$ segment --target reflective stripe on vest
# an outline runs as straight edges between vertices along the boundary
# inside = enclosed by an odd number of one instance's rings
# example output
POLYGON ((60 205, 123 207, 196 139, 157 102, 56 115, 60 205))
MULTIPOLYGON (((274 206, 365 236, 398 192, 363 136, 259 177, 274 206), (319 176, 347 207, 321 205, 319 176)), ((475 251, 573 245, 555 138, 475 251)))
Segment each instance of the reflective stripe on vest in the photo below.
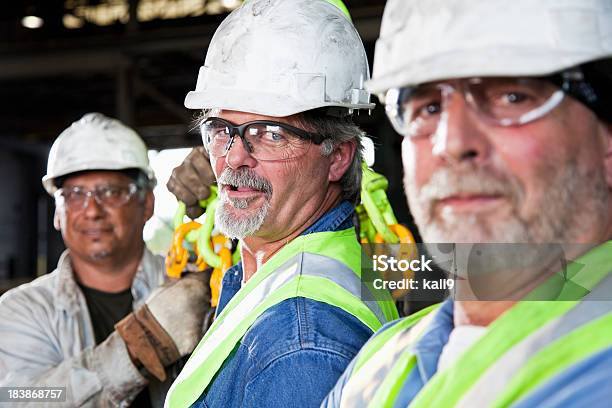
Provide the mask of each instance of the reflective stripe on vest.
POLYGON ((403 319, 394 325, 369 340, 359 353, 349 380, 343 388, 341 398, 341 407, 346 408, 371 406, 370 407, 384 406, 385 402, 394 400, 397 394, 396 383, 402 384, 405 377, 412 368, 415 359, 411 352, 413 346, 421 337, 435 313, 432 313, 441 305, 437 304, 429 307, 403 319), (392 374, 399 371, 399 375, 392 374))
POLYGON ((338 307, 355 317, 374 332, 387 321, 397 318, 397 311, 390 296, 380 302, 365 302, 361 300, 362 283, 360 277, 360 246, 356 239, 355 230, 351 228, 343 231, 315 233, 298 237, 284 247, 261 267, 257 272, 231 300, 214 322, 171 387, 164 405, 170 407, 185 407, 191 405, 206 389, 225 360, 259 316, 271 307, 287 299, 298 297, 304 297, 338 307))
MULTIPOLYGON (((584 358, 612 345, 612 302, 590 300, 591 296, 587 296, 583 301, 562 316, 546 324, 538 331, 525 339, 496 361, 479 378, 469 391, 463 396, 458 405, 462 407, 473 407, 475 403, 482 406, 507 406, 511 402, 519 399, 529 389, 533 388, 550 376, 584 358), (575 339, 588 341, 588 344, 579 346, 575 344, 575 339), (598 334, 599 325, 604 325, 604 333, 598 334), (559 364, 564 365, 558 370, 550 370, 559 364), (575 348, 568 347, 568 340, 575 348), (553 357, 554 361, 548 361, 549 357, 553 357)), ((609 276, 593 293, 605 290, 609 296, 612 283, 612 276, 609 276)))
MULTIPOLYGON (((488 327, 487 333, 446 369, 436 374, 423 388, 410 403, 410 407, 485 406, 505 407, 518 400, 556 374, 604 349, 612 347, 612 302, 599 300, 609 298, 612 285, 612 242, 606 242, 576 260, 576 264, 585 265, 588 278, 582 271, 576 275, 583 288, 594 289, 580 301, 520 301, 488 327)), ((341 407, 392 407, 406 380, 415 368, 416 358, 411 347, 426 329, 435 314, 427 310, 419 316, 408 318, 389 329, 390 333, 384 339, 369 347, 383 332, 371 340, 358 355, 354 370, 342 391, 341 407), (413 330, 418 332, 408 337, 413 330)), ((567 292, 562 289, 561 298, 567 292)))

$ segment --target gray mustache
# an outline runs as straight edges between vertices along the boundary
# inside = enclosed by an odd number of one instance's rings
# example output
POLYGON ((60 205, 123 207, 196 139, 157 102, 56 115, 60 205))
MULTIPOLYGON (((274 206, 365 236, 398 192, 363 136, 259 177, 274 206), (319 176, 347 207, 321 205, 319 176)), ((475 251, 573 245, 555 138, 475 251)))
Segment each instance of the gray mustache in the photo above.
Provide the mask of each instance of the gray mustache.
POLYGON ((510 181, 502 180, 487 173, 481 170, 475 170, 470 172, 460 173, 446 169, 441 169, 434 174, 427 183, 421 189, 419 196, 420 200, 426 202, 430 202, 461 194, 501 195, 515 197, 517 196, 516 188, 510 181))
POLYGON ((222 173, 217 180, 219 184, 223 184, 238 188, 241 187, 246 187, 261 191, 268 195, 272 195, 272 186, 270 182, 264 178, 258 175, 250 169, 246 168, 242 168, 238 170, 234 170, 228 167, 222 173))

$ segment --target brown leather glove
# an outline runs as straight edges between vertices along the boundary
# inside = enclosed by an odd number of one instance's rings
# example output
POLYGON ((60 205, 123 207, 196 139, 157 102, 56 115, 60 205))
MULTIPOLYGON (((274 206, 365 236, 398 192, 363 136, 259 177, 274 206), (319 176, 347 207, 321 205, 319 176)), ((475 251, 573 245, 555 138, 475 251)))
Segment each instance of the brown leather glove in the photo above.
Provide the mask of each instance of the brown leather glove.
POLYGON ((206 271, 186 274, 180 279, 173 279, 155 290, 147 300, 145 305, 127 316, 115 325, 116 330, 125 342, 130 356, 136 365, 140 364, 150 373, 161 381, 165 381, 166 373, 164 368, 193 351, 205 331, 204 322, 210 308, 210 289, 209 282, 212 269, 206 271))
POLYGON ((210 190, 209 186, 216 182, 214 174, 212 170, 207 152, 202 145, 193 149, 185 159, 182 164, 175 168, 172 173, 167 185, 168 190, 176 196, 178 200, 183 201, 186 205, 186 213, 191 219, 196 218, 202 214, 203 210, 198 203, 199 200, 206 199, 210 194, 210 190))

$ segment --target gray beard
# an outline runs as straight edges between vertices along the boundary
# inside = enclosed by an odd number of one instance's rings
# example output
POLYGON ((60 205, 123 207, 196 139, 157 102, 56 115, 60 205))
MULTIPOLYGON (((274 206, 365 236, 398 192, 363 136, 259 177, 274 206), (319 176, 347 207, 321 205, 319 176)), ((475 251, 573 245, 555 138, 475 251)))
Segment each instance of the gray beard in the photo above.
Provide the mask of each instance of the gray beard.
POLYGON ((245 216, 237 217, 232 213, 231 207, 238 209, 246 209, 249 204, 248 199, 231 199, 226 196, 222 196, 215 214, 215 224, 223 234, 231 238, 243 239, 245 237, 252 235, 260 229, 264 222, 271 205, 269 199, 265 200, 264 205, 256 209, 251 213, 245 216))
POLYGON ((468 280, 459 282, 455 295, 457 300, 518 300, 525 294, 524 288, 552 273, 565 273, 565 259, 572 259, 580 248, 564 245, 577 243, 586 234, 597 229, 599 221, 608 209, 607 187, 603 172, 590 172, 583 170, 574 162, 567 162, 562 167, 546 164, 539 169, 540 179, 535 187, 544 192, 539 198, 537 209, 530 215, 522 215, 518 209, 525 192, 518 182, 502 176, 496 176, 475 168, 464 172, 442 169, 433 175, 427 184, 418 190, 409 184, 407 176, 404 181, 414 218, 426 243, 467 243, 457 247, 454 269, 441 268, 468 280), (456 191, 499 193, 509 198, 512 209, 501 216, 482 214, 463 215, 433 210, 434 199, 456 191))
POLYGON ((92 253, 89 254, 92 260, 97 261, 101 261, 107 258, 111 255, 110 252, 106 251, 101 251, 92 253))
POLYGON ((245 186, 253 188, 263 192, 265 197, 264 203, 261 207, 237 216, 231 209, 246 210, 252 200, 250 199, 242 199, 230 198, 225 191, 221 190, 219 197, 219 204, 215 213, 215 224, 223 234, 231 238, 243 239, 244 237, 252 235, 260 229, 264 222, 271 205, 270 203, 272 195, 272 186, 269 181, 258 175, 248 168, 244 168, 237 170, 233 170, 228 167, 221 174, 218 178, 218 183, 221 184, 231 185, 236 187, 245 186))
POLYGON ((478 170, 458 174, 448 169, 439 170, 419 191, 409 183, 409 178, 405 176, 404 181, 405 190, 409 198, 409 205, 425 242, 438 243, 566 243, 578 242, 578 238, 587 231, 594 229, 598 221, 598 214, 605 214, 608 204, 607 189, 603 173, 591 174, 580 170, 576 162, 569 162, 560 171, 558 166, 543 166, 540 173, 550 175, 541 179, 541 188, 547 193, 542 196, 538 214, 527 220, 519 214, 518 205, 524 193, 518 183, 508 180, 501 180, 478 170), (473 215, 436 214, 433 210, 433 196, 449 191, 461 190, 503 193, 512 197, 513 210, 510 216, 501 220, 473 215))

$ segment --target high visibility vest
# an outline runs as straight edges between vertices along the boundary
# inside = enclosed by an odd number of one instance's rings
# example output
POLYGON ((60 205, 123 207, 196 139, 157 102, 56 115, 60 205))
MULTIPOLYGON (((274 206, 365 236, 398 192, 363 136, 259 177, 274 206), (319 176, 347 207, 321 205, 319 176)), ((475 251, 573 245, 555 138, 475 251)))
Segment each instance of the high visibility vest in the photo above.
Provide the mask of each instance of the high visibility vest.
POLYGON ((178 377, 172 385, 166 398, 165 407, 184 408, 194 403, 208 386, 226 359, 258 317, 271 307, 287 299, 301 297, 323 302, 341 309, 360 320, 366 326, 375 331, 388 321, 398 318, 397 309, 389 294, 378 291, 371 294, 378 300, 362 301, 362 289, 368 290, 363 286, 360 277, 361 248, 357 240, 354 227, 341 231, 321 232, 300 236, 286 245, 263 265, 231 300, 216 319, 196 348, 178 377))
MULTIPOLYGON (((492 323, 485 334, 451 365, 433 376, 410 403, 410 408, 441 407, 506 407, 518 401, 553 377, 568 368, 612 346, 612 301, 608 300, 612 290, 612 241, 608 241, 577 259, 574 265, 582 265, 582 270, 560 292, 560 299, 566 299, 577 287, 588 288, 588 294, 579 300, 534 301, 522 300, 492 323)), ((373 338, 363 347, 356 358, 354 367, 341 392, 341 407, 393 407, 400 392, 416 366, 417 362, 413 347, 428 329, 439 305, 434 305, 402 320, 373 338)))

